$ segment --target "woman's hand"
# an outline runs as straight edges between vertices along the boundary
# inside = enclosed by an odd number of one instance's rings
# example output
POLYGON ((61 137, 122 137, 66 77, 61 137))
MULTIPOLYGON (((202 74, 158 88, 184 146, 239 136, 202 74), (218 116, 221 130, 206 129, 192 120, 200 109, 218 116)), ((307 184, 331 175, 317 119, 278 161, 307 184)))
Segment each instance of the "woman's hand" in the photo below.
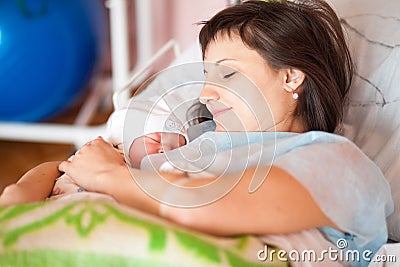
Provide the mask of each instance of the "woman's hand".
POLYGON ((85 145, 66 161, 63 161, 59 166, 59 170, 66 173, 69 176, 78 184, 86 190, 101 192, 105 181, 108 179, 118 180, 117 176, 112 174, 121 168, 127 168, 122 154, 109 143, 105 141, 100 137, 99 137, 92 141, 91 141, 85 145))

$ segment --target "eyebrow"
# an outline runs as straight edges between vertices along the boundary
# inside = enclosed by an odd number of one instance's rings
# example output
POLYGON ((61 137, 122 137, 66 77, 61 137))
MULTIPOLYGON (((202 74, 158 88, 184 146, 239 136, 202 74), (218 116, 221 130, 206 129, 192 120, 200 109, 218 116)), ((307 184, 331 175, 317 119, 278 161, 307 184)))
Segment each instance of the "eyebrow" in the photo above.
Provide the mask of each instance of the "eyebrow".
MULTIPOLYGON (((237 59, 229 58, 224 58, 219 60, 218 60, 213 64, 220 64, 221 62, 228 61, 238 61, 237 59)), ((203 71, 204 73, 208 73, 207 70, 204 69, 203 71)))
POLYGON ((217 61, 216 62, 216 63, 220 63, 226 61, 237 61, 237 59, 229 58, 225 58, 221 59, 217 61))

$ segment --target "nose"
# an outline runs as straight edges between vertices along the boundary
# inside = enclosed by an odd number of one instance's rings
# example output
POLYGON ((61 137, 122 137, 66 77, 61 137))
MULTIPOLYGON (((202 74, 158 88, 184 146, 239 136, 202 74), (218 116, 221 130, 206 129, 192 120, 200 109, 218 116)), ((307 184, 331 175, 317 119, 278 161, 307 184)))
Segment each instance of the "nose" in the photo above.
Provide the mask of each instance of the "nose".
POLYGON ((165 145, 160 145, 160 146, 157 151, 159 153, 163 153, 168 151, 168 147, 167 149, 165 145))
POLYGON ((214 87, 216 86, 209 83, 207 83, 204 85, 199 97, 199 101, 203 104, 207 104, 210 100, 219 100, 220 98, 220 96, 217 89, 214 87))
POLYGON ((170 144, 166 143, 162 144, 161 143, 158 149, 158 153, 164 153, 169 151, 172 150, 172 146, 170 144))

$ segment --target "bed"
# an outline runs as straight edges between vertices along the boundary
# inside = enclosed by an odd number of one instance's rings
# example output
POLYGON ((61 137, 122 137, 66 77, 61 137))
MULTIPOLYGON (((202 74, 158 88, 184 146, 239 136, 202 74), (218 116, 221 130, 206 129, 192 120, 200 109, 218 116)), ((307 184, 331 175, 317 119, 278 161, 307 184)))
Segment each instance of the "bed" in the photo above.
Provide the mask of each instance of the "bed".
MULTIPOLYGON (((68 196, 59 200, 0 208, 0 266, 207 266, 288 266, 289 262, 284 259, 278 259, 276 253, 273 262, 259 260, 265 256, 266 246, 271 250, 280 251, 276 244, 267 244, 255 236, 241 236, 226 238, 211 236, 181 228, 168 222, 119 204, 110 197, 93 193, 82 193, 68 196)), ((352 140, 380 167, 391 185, 395 211, 387 220, 390 241, 377 254, 383 256, 375 262, 371 262, 370 266, 400 266, 400 224, 400 91, 398 87, 400 83, 400 16, 400 4, 398 0, 371 1, 353 0, 334 0, 332 3, 340 15, 342 23, 348 34, 352 50, 357 66, 357 72, 345 114, 344 124, 340 133, 352 140)), ((198 47, 194 46, 181 57, 178 62, 200 58, 198 47)), ((293 266, 311 266, 307 263, 292 262, 293 266)), ((319 266, 328 266, 321 262, 319 266)))

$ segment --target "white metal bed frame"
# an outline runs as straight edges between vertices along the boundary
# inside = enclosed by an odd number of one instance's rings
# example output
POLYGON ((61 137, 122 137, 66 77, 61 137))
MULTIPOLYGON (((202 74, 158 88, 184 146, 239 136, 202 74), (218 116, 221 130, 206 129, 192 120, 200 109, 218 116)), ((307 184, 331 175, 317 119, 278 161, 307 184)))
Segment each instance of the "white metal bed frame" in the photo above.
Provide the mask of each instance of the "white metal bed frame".
POLYGON ((96 77, 94 80, 93 89, 76 117, 74 124, 42 123, 0 122, 0 139, 16 141, 24 141, 50 143, 58 143, 73 144, 77 148, 99 135, 105 131, 105 125, 89 126, 88 124, 93 114, 105 96, 113 92, 113 106, 117 107, 128 100, 129 93, 127 89, 137 86, 142 81, 151 66, 169 50, 173 50, 176 57, 179 53, 179 48, 176 42, 173 40, 168 41, 158 52, 153 55, 152 42, 152 28, 151 1, 145 0, 135 0, 135 12, 137 39, 136 47, 137 61, 133 70, 130 70, 128 30, 127 0, 106 0, 105 5, 110 11, 110 31, 112 66, 112 77, 106 81, 101 81, 104 85, 96 84, 96 77))

